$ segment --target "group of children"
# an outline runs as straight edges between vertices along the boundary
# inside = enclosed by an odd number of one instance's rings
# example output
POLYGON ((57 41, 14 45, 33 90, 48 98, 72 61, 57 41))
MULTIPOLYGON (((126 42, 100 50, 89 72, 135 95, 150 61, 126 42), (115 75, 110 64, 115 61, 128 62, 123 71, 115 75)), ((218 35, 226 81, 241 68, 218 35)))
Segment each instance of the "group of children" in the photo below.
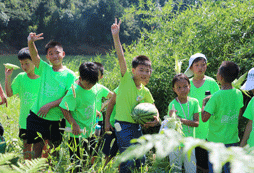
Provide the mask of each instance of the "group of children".
MULTIPOLYGON (((148 57, 140 55, 133 59, 131 73, 127 68, 126 62, 119 36, 121 21, 113 23, 111 30, 120 67, 121 77, 119 86, 112 92, 102 85, 97 83, 103 76, 103 67, 101 63, 88 62, 82 63, 79 68, 79 77, 77 78, 73 72, 61 64, 65 54, 60 43, 52 41, 46 45, 46 56, 52 65, 48 64, 40 58, 34 42, 43 39, 42 34, 30 33, 28 37, 28 47, 20 50, 18 57, 24 72, 19 74, 11 83, 12 70, 5 69, 5 88, 7 96, 10 97, 15 94, 19 94, 21 102, 20 119, 20 128, 19 137, 24 141, 24 157, 28 159, 41 157, 45 148, 45 143, 51 148, 59 146, 62 140, 62 132, 59 128, 66 126, 72 128, 69 141, 71 162, 80 164, 80 160, 86 160, 87 154, 91 156, 91 164, 93 164, 99 146, 94 135, 96 123, 105 127, 105 132, 112 131, 112 133, 105 133, 102 152, 106 155, 106 165, 118 152, 122 153, 131 145, 130 140, 142 136, 142 129, 140 125, 135 123, 131 116, 132 109, 138 104, 142 102, 154 103, 154 99, 148 88, 144 87, 148 84, 152 71, 152 64, 148 57), (101 116, 101 112, 107 106, 105 121, 101 116), (108 102, 102 106, 102 97, 109 98, 108 102)), ((189 136, 213 142, 223 143, 226 147, 237 146, 239 141, 238 134, 238 119, 242 116, 243 96, 240 90, 233 88, 232 83, 237 77, 239 73, 239 67, 233 62, 226 61, 221 64, 217 74, 217 80, 221 86, 221 90, 214 79, 205 75, 207 67, 207 59, 205 55, 198 53, 190 57, 189 64, 185 74, 180 73, 174 76, 172 83, 173 90, 177 96, 168 106, 168 113, 170 117, 174 111, 182 122, 184 136, 189 136), (204 101, 206 91, 210 91, 209 102, 204 101)), ((208 159, 208 152, 201 148, 197 148, 192 152, 190 161, 185 157, 184 162, 185 172, 213 172, 212 165, 208 159)), ((252 98, 243 116, 249 119, 243 139, 240 146, 246 145, 247 141, 250 146, 254 146, 253 123, 254 113, 253 109, 254 103, 252 98)), ((182 149, 180 148, 170 154, 170 164, 174 166, 174 172, 182 172, 182 149)), ((130 172, 135 167, 139 167, 145 163, 145 157, 128 161, 120 164, 120 173, 130 172)), ((254 91, 254 68, 248 74, 247 81, 241 89, 254 91)), ((158 112, 153 121, 145 123, 144 127, 153 127, 159 125, 159 114, 158 112)), ((0 94, 3 103, 7 103, 3 90, 0 94)), ((229 165, 225 164, 224 171, 229 173, 229 165)))

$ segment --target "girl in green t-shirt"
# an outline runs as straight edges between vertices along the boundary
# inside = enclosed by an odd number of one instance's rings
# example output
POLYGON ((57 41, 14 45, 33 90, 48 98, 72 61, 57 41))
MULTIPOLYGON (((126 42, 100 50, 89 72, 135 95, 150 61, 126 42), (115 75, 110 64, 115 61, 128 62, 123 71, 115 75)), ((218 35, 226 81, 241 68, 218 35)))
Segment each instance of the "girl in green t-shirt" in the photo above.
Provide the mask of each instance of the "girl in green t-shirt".
MULTIPOLYGON (((185 74, 180 73, 174 76, 172 84, 173 84, 173 90, 177 95, 177 96, 169 105, 169 116, 172 116, 173 112, 175 112, 179 118, 183 125, 183 132, 186 137, 189 136, 195 137, 195 127, 198 127, 199 123, 199 113, 201 110, 197 99, 191 97, 187 97, 190 91, 190 82, 188 78, 185 74), (173 109, 173 104, 175 108, 175 110, 173 110, 173 109)), ((185 172, 189 173, 196 172, 196 161, 194 149, 191 155, 191 159, 189 160, 186 154, 183 160, 182 159, 182 148, 176 150, 169 155, 170 161, 170 165, 174 164, 173 170, 177 172, 180 171, 181 173, 182 166, 182 162, 184 162, 185 172)))

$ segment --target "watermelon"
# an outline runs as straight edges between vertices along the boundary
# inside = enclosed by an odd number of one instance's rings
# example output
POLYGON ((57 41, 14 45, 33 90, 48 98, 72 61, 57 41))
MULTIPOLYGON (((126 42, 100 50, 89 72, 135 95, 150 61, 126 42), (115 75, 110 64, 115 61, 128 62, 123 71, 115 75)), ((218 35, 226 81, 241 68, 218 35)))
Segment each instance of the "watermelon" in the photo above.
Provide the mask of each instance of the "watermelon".
POLYGON ((148 103, 141 103, 134 107, 134 108, 132 112, 131 116, 136 123, 138 124, 142 124, 142 125, 150 121, 153 121, 154 120, 154 116, 157 116, 157 113, 158 111, 154 104, 148 103))

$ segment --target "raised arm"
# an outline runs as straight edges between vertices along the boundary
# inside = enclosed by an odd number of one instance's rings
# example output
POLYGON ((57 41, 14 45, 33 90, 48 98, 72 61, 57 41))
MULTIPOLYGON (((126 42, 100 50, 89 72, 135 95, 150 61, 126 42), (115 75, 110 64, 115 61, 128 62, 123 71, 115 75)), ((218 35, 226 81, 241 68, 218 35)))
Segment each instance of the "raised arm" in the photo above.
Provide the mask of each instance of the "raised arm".
POLYGON ((11 78, 13 70, 14 69, 9 69, 5 68, 5 89, 7 97, 9 97, 13 96, 13 92, 11 86, 11 78))
POLYGON ((109 99, 103 103, 100 111, 101 113, 105 108, 106 107, 107 107, 109 103, 111 98, 112 98, 114 93, 111 91, 110 91, 107 96, 106 98, 109 99))
POLYGON ((123 77, 126 71, 127 71, 127 67, 125 57, 124 59, 124 54, 120 40, 119 35, 121 21, 121 19, 117 25, 117 19, 116 17, 115 22, 111 27, 111 30, 114 42, 114 44, 118 58, 121 72, 121 74, 123 77))
POLYGON ((28 39, 28 44, 30 55, 32 59, 32 61, 37 68, 39 68, 40 60, 40 59, 37 48, 36 47, 34 42, 38 40, 44 39, 45 38, 41 37, 43 34, 43 33, 36 35, 36 33, 30 33, 27 39, 28 39))

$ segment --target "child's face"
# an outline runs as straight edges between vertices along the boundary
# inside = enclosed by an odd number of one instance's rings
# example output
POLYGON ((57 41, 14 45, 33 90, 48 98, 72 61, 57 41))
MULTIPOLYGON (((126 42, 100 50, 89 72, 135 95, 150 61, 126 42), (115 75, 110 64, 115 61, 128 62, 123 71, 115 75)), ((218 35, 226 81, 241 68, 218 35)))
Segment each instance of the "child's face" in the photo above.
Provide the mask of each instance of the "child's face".
POLYGON ((80 85, 83 89, 88 90, 89 90, 95 85, 93 84, 92 84, 89 82, 85 80, 82 80, 81 76, 80 78, 79 76, 79 81, 81 85, 80 85))
POLYGON ((205 59, 202 59, 197 62, 193 63, 191 67, 190 68, 194 74, 194 76, 201 76, 205 75, 206 69, 207 69, 207 65, 205 59))
POLYGON ((143 84, 143 85, 147 85, 149 81, 151 74, 151 70, 150 66, 143 65, 139 65, 135 68, 132 68, 133 77, 139 82, 143 84))
POLYGON ((33 72, 35 68, 35 66, 31 60, 29 59, 22 59, 24 60, 19 60, 21 65, 21 67, 24 72, 29 73, 33 72))
POLYGON ((50 48, 49 48, 46 56, 48 60, 52 63, 53 66, 57 66, 62 64, 62 61, 65 56, 65 53, 61 47, 57 46, 54 47, 50 48))
POLYGON ((181 80, 176 81, 174 85, 173 90, 177 95, 179 97, 183 98, 187 97, 190 91, 190 86, 187 80, 183 79, 179 79, 181 80))

